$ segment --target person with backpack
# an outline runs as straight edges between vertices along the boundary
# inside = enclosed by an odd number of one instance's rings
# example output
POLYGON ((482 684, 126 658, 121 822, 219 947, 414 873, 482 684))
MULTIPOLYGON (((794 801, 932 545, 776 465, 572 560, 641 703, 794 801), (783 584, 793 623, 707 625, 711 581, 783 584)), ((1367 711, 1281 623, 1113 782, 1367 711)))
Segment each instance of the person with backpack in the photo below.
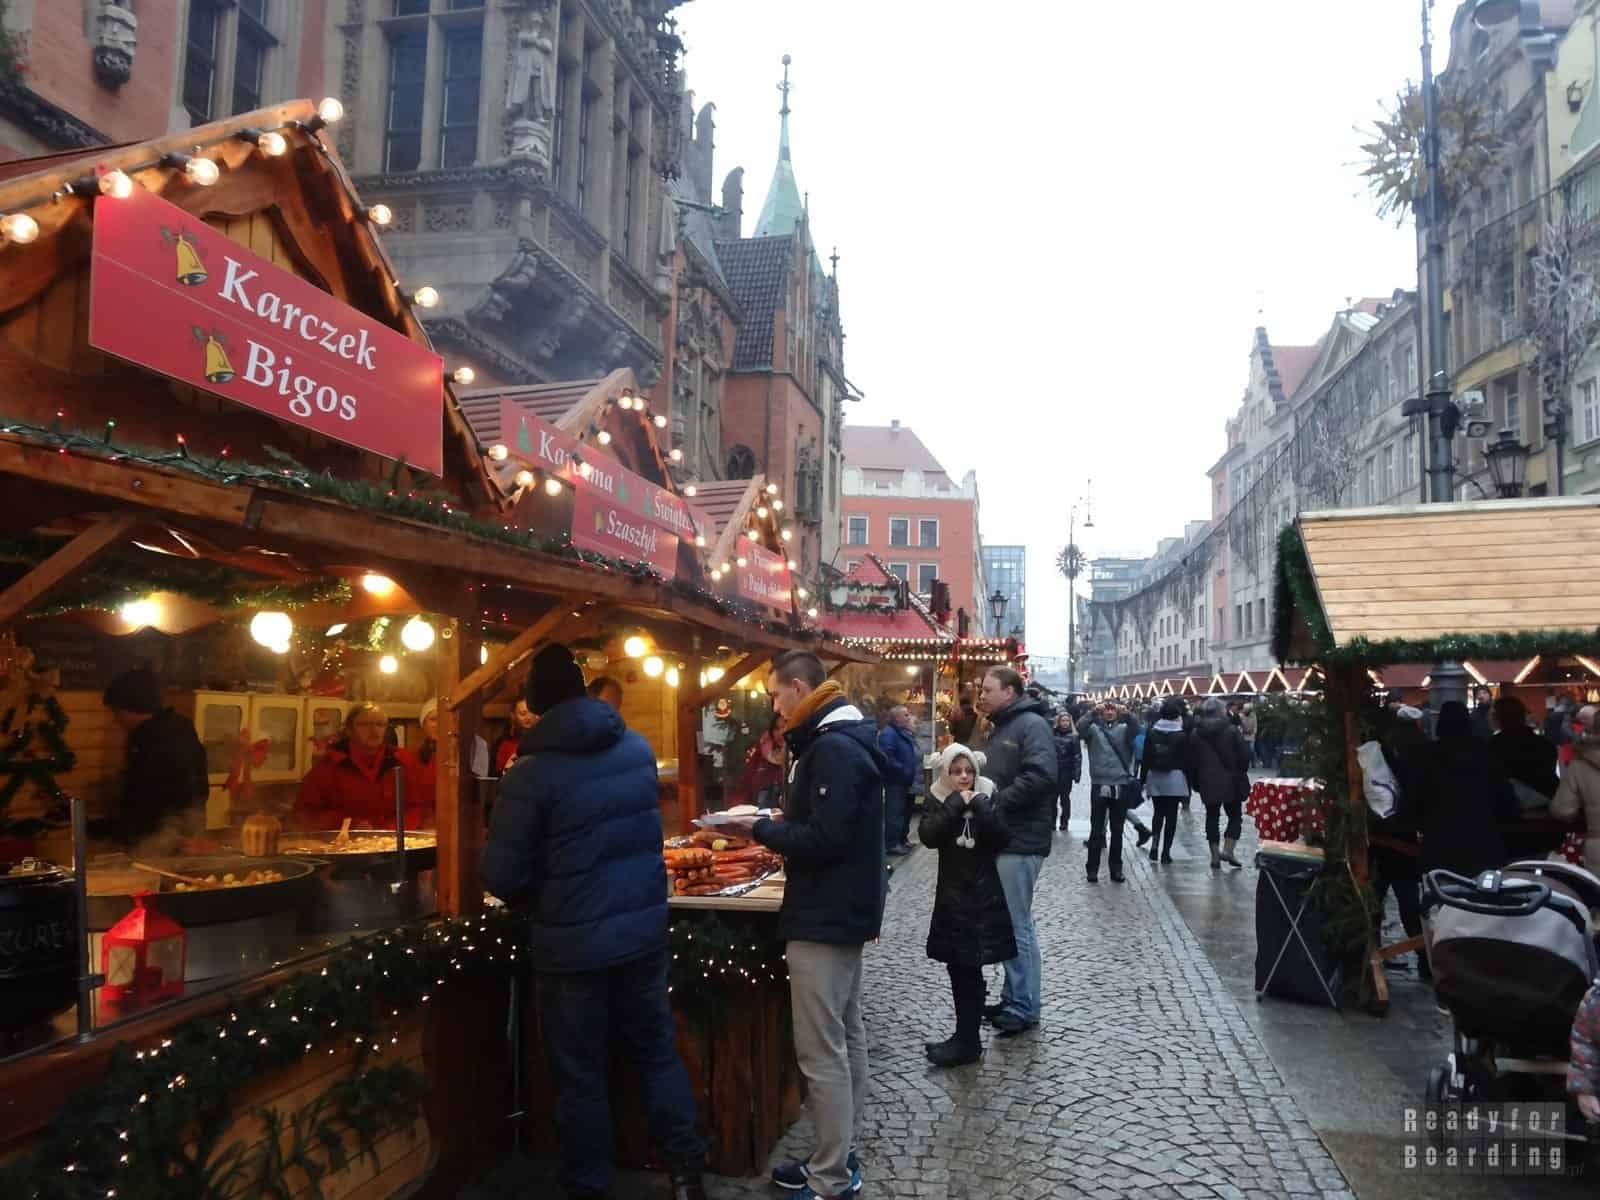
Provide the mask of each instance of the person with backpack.
POLYGON ((1158 719, 1145 734, 1144 746, 1139 768, 1139 778, 1151 800, 1154 811, 1149 857, 1152 862, 1171 864, 1171 848, 1175 835, 1179 802, 1190 794, 1190 787, 1185 771, 1188 735, 1183 725, 1181 704, 1176 698, 1170 697, 1162 702, 1158 719))
POLYGON ((1089 713, 1079 725, 1091 773, 1091 829, 1085 875, 1090 883, 1097 882, 1101 855, 1106 845, 1108 823, 1110 836, 1109 864, 1111 880, 1117 883, 1124 882, 1122 867, 1122 828, 1130 803, 1138 799, 1140 787, 1133 758, 1135 740, 1139 732, 1139 719, 1126 709, 1108 701, 1089 713))
POLYGON ((1187 775, 1200 795, 1206 811, 1206 835, 1210 850, 1210 867, 1215 871, 1225 862, 1237 868, 1242 866, 1235 856, 1236 845, 1242 831, 1242 807, 1249 788, 1248 773, 1248 747, 1221 700, 1213 697, 1203 703, 1192 735, 1187 742, 1187 775), (1224 833, 1220 827, 1220 816, 1224 811, 1229 819, 1224 833))

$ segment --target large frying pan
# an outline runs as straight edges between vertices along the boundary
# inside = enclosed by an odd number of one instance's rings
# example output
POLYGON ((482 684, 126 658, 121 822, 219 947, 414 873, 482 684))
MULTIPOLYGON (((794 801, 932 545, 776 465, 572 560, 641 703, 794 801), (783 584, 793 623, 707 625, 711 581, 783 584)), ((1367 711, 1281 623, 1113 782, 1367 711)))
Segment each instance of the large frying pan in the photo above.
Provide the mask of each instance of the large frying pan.
MULTIPOLYGON (((151 860, 150 864, 188 876, 236 874, 242 876, 251 870, 268 869, 284 873, 284 880, 261 884, 179 892, 175 880, 133 870, 125 861, 99 867, 98 871, 111 871, 128 890, 110 894, 90 894, 87 898, 88 928, 103 932, 133 908, 132 893, 136 886, 125 883, 138 877, 147 882, 146 904, 157 908, 185 928, 245 920, 300 909, 311 903, 316 894, 316 874, 326 861, 307 856, 258 858, 229 855, 151 860)), ((94 889, 97 867, 89 867, 89 886, 94 889)))
MULTIPOLYGON (((285 832, 282 836, 282 843, 292 844, 313 839, 319 844, 313 849, 280 850, 281 855, 292 859, 311 858, 332 865, 338 875, 365 874, 374 871, 392 870, 395 862, 395 830, 352 829, 349 834, 353 838, 384 838, 390 848, 382 850, 343 852, 331 848, 338 835, 337 830, 302 833, 285 832)), ((429 839, 425 844, 416 844, 410 831, 406 833, 405 868, 407 877, 435 867, 437 862, 437 849, 433 830, 416 831, 429 839)))

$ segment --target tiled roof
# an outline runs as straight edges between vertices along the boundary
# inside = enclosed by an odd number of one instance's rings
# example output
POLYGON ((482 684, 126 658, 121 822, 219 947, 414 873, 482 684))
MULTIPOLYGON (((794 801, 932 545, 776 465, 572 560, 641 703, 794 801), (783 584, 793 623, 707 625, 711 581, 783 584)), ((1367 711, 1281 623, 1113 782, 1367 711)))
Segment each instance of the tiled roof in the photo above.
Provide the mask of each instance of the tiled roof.
POLYGON ((1320 349, 1317 345, 1307 346, 1273 346, 1273 354, 1285 396, 1292 397, 1316 362, 1320 349))
POLYGON ((732 370, 773 367, 773 334, 775 313, 783 306, 789 271, 793 258, 793 236, 787 236, 717 241, 714 246, 730 289, 744 316, 736 337, 732 370))
POLYGON ((878 556, 869 552, 848 571, 844 578, 847 584, 853 583, 871 585, 881 585, 889 582, 894 578, 887 570, 878 556))
POLYGON ((823 623, 823 628, 837 636, 888 640, 948 636, 948 632, 926 618, 917 608, 902 609, 885 607, 882 612, 836 611, 828 613, 823 623))
POLYGON ((707 482, 698 484, 695 497, 686 501, 701 519, 708 547, 716 546, 728 521, 738 513, 751 483, 748 479, 742 480, 707 482))
POLYGON ((915 469, 927 474, 946 474, 942 466, 910 428, 905 426, 861 426, 847 425, 843 431, 842 444, 845 464, 868 470, 900 470, 915 469))
POLYGON ((602 381, 598 380, 568 381, 524 387, 487 389, 474 392, 457 391, 458 405, 482 447, 488 447, 502 440, 500 420, 501 397, 511 398, 538 417, 556 423, 577 405, 602 381))

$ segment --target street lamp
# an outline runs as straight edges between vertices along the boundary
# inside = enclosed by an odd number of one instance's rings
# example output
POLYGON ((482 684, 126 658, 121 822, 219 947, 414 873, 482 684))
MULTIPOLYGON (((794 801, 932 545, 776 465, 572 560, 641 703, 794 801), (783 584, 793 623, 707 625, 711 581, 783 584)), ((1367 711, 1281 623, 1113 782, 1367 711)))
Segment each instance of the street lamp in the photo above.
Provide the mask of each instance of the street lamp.
POLYGON ((997 588, 988 599, 994 623, 994 627, 998 630, 1003 619, 1008 603, 1008 597, 997 588))
POLYGON ((1093 528, 1091 501, 1092 479, 1087 484, 1085 494, 1073 502, 1069 509, 1069 543, 1058 553, 1057 566, 1068 582, 1068 694, 1074 693, 1076 682, 1076 645, 1074 637, 1076 598, 1075 582, 1087 559, 1076 542, 1076 514, 1080 504, 1085 510, 1085 529, 1093 528))
POLYGON ((1484 453, 1490 474, 1501 498, 1516 498, 1522 496, 1530 447, 1519 441, 1515 433, 1508 428, 1500 431, 1497 440, 1485 448, 1484 453))

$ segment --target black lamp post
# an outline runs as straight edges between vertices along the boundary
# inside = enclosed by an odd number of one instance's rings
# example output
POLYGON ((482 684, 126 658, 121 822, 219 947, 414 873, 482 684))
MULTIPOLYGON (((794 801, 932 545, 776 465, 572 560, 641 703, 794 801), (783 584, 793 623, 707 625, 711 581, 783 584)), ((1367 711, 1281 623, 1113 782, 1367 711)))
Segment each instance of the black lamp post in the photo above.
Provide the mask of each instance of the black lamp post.
POLYGON ((1513 431, 1508 428, 1501 430, 1496 441, 1485 448, 1484 452, 1489 471, 1500 498, 1518 498, 1523 493, 1530 446, 1519 441, 1513 431))
POLYGON ((1008 597, 997 588, 988 599, 995 628, 998 632, 1008 604, 1008 597))

